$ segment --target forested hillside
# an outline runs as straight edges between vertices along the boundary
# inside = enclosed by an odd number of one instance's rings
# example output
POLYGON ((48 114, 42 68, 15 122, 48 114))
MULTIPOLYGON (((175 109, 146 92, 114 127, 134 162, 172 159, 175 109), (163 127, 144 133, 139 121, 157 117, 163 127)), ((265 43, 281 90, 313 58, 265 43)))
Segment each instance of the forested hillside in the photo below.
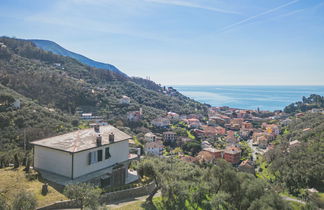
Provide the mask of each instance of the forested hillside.
POLYGON ((308 97, 303 97, 302 101, 299 101, 291 104, 286 107, 285 107, 284 111, 287 113, 290 113, 305 112, 312 109, 317 108, 324 108, 324 97, 316 94, 313 94, 308 97))
POLYGON ((9 110, 2 110, 1 115, 4 117, 2 121, 7 126, 1 126, 1 132, 5 132, 1 136, 1 143, 6 143, 10 141, 21 142, 21 128, 28 127, 35 129, 46 127, 43 122, 49 120, 57 120, 54 122, 50 121, 46 129, 53 132, 42 135, 38 136, 28 135, 32 139, 52 135, 58 124, 70 124, 65 128, 70 129, 73 114, 74 116, 77 110, 85 112, 92 112, 96 114, 101 115, 107 120, 111 122, 118 120, 125 121, 127 112, 137 110, 141 107, 144 113, 143 120, 144 124, 150 120, 169 111, 176 112, 180 114, 195 113, 203 113, 207 107, 182 95, 175 90, 172 95, 163 92, 163 88, 151 81, 138 78, 130 78, 122 74, 106 70, 89 67, 71 58, 57 55, 37 48, 34 44, 28 41, 2 37, 0 41, 0 80, 2 92, 11 96, 17 95, 18 98, 24 97, 23 104, 26 103, 21 109, 13 111, 9 110), (18 115, 22 117, 24 126, 19 126, 12 122, 12 115, 18 115), (128 105, 122 105, 117 101, 124 95, 131 97, 131 103, 128 105), (51 108, 56 109, 55 114, 46 110, 51 108), (34 109, 38 110, 37 116, 34 116, 34 109))
POLYGON ((0 167, 9 162, 13 162, 13 154, 17 149, 20 150, 26 145, 26 149, 28 149, 28 142, 37 139, 55 135, 77 129, 78 123, 77 119, 56 109, 48 109, 41 106, 31 100, 12 90, 1 85, 0 86, 0 159, 0 167), (20 101, 19 107, 13 106, 13 103, 18 100, 20 101))
POLYGON ((310 114, 310 113, 301 118, 297 118, 285 128, 285 132, 276 139, 279 143, 274 151, 271 151, 271 170, 276 177, 276 181, 283 184, 292 194, 300 194, 302 189, 309 188, 314 188, 323 191, 324 189, 324 114, 310 114), (300 142, 294 146, 289 144, 293 141, 300 142))

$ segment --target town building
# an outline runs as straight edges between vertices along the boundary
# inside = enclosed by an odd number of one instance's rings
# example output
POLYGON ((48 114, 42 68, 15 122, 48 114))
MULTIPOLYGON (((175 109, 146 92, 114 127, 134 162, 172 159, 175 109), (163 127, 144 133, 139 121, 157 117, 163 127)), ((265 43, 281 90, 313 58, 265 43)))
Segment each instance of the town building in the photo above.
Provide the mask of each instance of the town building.
POLYGON ((171 131, 166 131, 168 132, 163 132, 163 141, 168 143, 172 143, 176 141, 176 133, 171 131))
POLYGON ((159 156, 161 156, 163 153, 163 149, 164 147, 161 141, 155 141, 153 142, 149 142, 145 144, 144 149, 146 155, 159 156))
POLYGON ((151 132, 149 132, 144 135, 144 140, 147 142, 152 142, 156 141, 156 135, 155 135, 151 132))
MULTIPOLYGON (((133 181, 128 172, 128 166, 130 162, 135 156, 129 154, 129 145, 128 140, 132 138, 127 134, 110 125, 101 127, 97 125, 93 128, 76 131, 69 133, 32 142, 34 159, 33 166, 42 176, 43 178, 60 185, 64 186, 68 184, 83 182, 90 182, 103 187, 121 185, 133 181)), ((135 180, 138 179, 136 175, 135 180)))
POLYGON ((225 160, 233 164, 238 164, 240 162, 241 156, 241 149, 237 147, 233 146, 228 146, 230 147, 226 147, 226 149, 224 151, 224 156, 223 156, 225 160))
POLYGON ((301 142, 297 140, 295 140, 290 142, 289 143, 289 149, 295 148, 301 146, 301 142))
POLYGON ((224 152, 224 150, 221 150, 209 147, 210 148, 205 148, 202 150, 208 152, 216 159, 223 158, 224 152))
POLYGON ((164 128, 168 127, 171 123, 169 119, 168 118, 164 118, 160 117, 161 118, 157 118, 151 121, 151 124, 156 127, 164 128))
POLYGON ((197 154, 196 159, 199 163, 213 163, 215 161, 215 157, 210 153, 206 151, 203 150, 201 151, 197 154))
POLYGON ((179 121, 180 117, 179 114, 172 112, 168 112, 167 114, 167 118, 171 120, 172 121, 179 121))
POLYGON ((239 171, 248 173, 255 174, 255 167, 253 162, 249 160, 245 160, 243 161, 242 161, 240 165, 239 164, 238 169, 239 171))
POLYGON ((16 109, 20 109, 21 105, 21 101, 19 99, 15 99, 15 100, 12 105, 12 107, 16 109))
POLYGON ((205 141, 204 140, 201 144, 201 148, 203 149, 207 148, 211 148, 213 146, 209 143, 211 142, 205 141))
POLYGON ((127 113, 127 120, 133 122, 137 122, 141 120, 142 114, 142 109, 141 107, 139 111, 132 111, 127 113))
POLYGON ((119 103, 121 104, 125 104, 125 105, 129 104, 131 100, 130 97, 123 95, 125 96, 121 96, 123 97, 119 99, 119 103))
POLYGON ((200 121, 198 120, 200 119, 193 118, 189 118, 191 119, 186 119, 185 122, 187 123, 189 128, 199 128, 201 125, 200 121))

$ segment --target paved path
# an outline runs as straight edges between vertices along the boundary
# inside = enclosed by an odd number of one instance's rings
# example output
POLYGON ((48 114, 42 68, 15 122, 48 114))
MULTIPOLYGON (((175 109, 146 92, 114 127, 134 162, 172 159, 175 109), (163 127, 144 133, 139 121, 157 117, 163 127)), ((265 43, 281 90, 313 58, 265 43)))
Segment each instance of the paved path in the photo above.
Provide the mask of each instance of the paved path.
MULTIPOLYGON (((120 208, 127 205, 140 201, 143 201, 144 202, 148 196, 149 195, 144 196, 133 198, 128 199, 112 203, 106 206, 110 208, 108 209, 113 209, 120 208)), ((159 192, 157 193, 156 193, 154 197, 162 196, 161 195, 161 193, 159 192)))
MULTIPOLYGON (((110 209, 115 209, 120 208, 127 205, 141 201, 144 202, 148 196, 147 194, 146 196, 144 196, 132 198, 127 199, 111 203, 106 206, 110 209)), ((156 193, 154 197, 158 197, 161 196, 161 192, 160 191, 156 193)), ((81 210, 78 208, 74 208, 72 209, 59 209, 62 210, 81 210)))
POLYGON ((291 198, 287 196, 281 196, 284 200, 297 202, 302 204, 306 204, 304 201, 293 198, 291 198))

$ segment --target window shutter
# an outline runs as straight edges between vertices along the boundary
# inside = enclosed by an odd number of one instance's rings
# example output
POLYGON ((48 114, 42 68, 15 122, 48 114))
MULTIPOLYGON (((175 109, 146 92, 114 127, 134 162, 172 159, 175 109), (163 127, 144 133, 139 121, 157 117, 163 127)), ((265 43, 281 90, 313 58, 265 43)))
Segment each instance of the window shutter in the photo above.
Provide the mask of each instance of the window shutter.
POLYGON ((88 157, 88 165, 91 165, 91 152, 89 152, 88 157))
POLYGON ((98 159, 97 157, 98 162, 102 161, 103 157, 102 157, 103 155, 103 151, 102 150, 98 150, 97 153, 98 159))
POLYGON ((109 147, 108 147, 106 148, 105 149, 105 159, 109 159, 111 156, 109 151, 109 147))

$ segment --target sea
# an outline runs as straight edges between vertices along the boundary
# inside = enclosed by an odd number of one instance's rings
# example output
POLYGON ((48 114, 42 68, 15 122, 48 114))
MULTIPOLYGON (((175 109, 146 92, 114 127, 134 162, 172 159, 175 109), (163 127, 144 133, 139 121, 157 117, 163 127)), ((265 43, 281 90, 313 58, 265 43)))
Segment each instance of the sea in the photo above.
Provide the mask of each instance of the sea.
POLYGON ((201 86, 179 85, 174 86, 174 88, 184 95, 189 97, 197 101, 215 106, 228 106, 234 108, 247 109, 256 110, 256 109, 272 111, 277 110, 283 110, 288 105, 297 101, 301 101, 303 96, 307 97, 312 94, 316 94, 324 96, 324 86, 201 86))

